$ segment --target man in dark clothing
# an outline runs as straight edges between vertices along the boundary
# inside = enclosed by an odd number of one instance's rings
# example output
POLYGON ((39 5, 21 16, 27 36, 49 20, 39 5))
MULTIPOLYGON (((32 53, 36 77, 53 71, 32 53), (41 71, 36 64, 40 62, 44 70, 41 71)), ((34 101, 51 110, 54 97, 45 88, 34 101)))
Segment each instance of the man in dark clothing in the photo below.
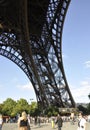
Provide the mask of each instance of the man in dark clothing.
POLYGON ((63 121, 60 115, 58 114, 56 121, 57 127, 58 125, 58 130, 62 130, 61 129, 63 122, 63 121))

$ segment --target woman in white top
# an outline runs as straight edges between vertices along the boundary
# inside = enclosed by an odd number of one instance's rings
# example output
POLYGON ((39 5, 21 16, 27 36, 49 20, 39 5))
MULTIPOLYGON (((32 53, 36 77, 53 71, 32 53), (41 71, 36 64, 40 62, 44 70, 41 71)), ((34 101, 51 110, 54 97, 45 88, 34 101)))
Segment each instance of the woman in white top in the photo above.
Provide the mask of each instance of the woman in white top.
POLYGON ((86 130, 86 120, 82 115, 82 113, 79 114, 78 126, 78 130, 86 130))
POLYGON ((3 118, 1 114, 0 115, 0 130, 2 130, 3 120, 3 118))

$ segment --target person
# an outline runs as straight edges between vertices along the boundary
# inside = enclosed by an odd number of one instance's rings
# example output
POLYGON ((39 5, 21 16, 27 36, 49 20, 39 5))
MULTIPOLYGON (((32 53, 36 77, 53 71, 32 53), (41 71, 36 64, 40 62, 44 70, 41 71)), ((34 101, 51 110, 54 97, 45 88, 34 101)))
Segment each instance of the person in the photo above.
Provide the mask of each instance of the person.
POLYGON ((37 119, 38 125, 40 127, 41 120, 39 115, 37 119))
POLYGON ((70 121, 71 119, 71 125, 74 125, 75 117, 74 118, 74 114, 75 113, 71 112, 70 121))
POLYGON ((55 127, 54 118, 53 117, 51 123, 53 130, 55 127))
POLYGON ((86 120, 83 116, 83 113, 81 111, 79 114, 78 125, 78 129, 76 130, 86 130, 86 120))
POLYGON ((1 114, 0 115, 0 130, 2 130, 3 120, 3 118, 1 114))
POLYGON ((18 126, 19 130, 30 130, 30 126, 28 120, 27 115, 25 111, 24 112, 23 110, 22 115, 23 116, 19 117, 18 122, 18 126))
POLYGON ((63 126, 63 121, 59 113, 56 120, 57 127, 58 125, 58 130, 61 130, 62 124, 63 126))
POLYGON ((30 126, 31 121, 29 113, 27 117, 29 126, 30 126))

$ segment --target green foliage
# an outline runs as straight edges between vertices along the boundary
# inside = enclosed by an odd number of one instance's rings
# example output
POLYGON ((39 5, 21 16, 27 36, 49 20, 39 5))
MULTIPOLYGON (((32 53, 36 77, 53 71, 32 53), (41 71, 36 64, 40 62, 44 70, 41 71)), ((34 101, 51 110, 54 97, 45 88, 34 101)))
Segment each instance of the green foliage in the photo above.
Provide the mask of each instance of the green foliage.
POLYGON ((88 113, 88 109, 87 108, 82 106, 83 105, 79 105, 78 107, 79 111, 82 111, 84 113, 82 114, 87 114, 88 113))
POLYGON ((59 111, 57 107, 51 106, 50 106, 45 110, 45 113, 48 117, 52 116, 56 116, 57 115, 59 111))
POLYGON ((28 114, 30 110, 30 107, 27 101, 28 100, 22 99, 18 100, 17 102, 10 98, 8 98, 7 100, 6 98, 6 102, 5 100, 2 105, 0 105, 2 107, 1 111, 2 109, 1 113, 4 115, 7 115, 13 117, 17 115, 17 113, 20 113, 20 115, 22 111, 26 111, 28 114))
POLYGON ((3 102, 2 112, 4 115, 8 115, 11 116, 13 112, 14 107, 15 109, 16 103, 13 99, 9 98, 7 100, 3 102))
POLYGON ((88 114, 90 114, 90 102, 87 107, 88 114))
MULTIPOLYGON (((13 117, 17 115, 17 114, 21 114, 23 110, 24 111, 25 111, 32 116, 37 116, 42 114, 43 115, 47 115, 48 117, 52 116, 56 116, 59 112, 59 111, 58 107, 52 106, 48 106, 47 108, 43 108, 39 106, 39 108, 37 102, 31 102, 31 104, 28 103, 27 100, 26 100, 22 98, 20 100, 14 101, 13 99, 9 98, 8 98, 1 104, 0 105, 0 113, 3 113, 1 114, 13 117)), ((79 111, 81 111, 85 114, 90 114, 90 103, 86 106, 88 107, 84 107, 81 105, 78 106, 79 111)))
POLYGON ((37 116, 39 112, 38 107, 36 102, 32 102, 30 106, 30 115, 33 116, 37 116))
POLYGON ((90 98, 90 93, 88 96, 89 100, 90 98))
POLYGON ((0 113, 2 113, 3 104, 0 104, 0 113))
POLYGON ((17 101, 16 107, 14 109, 15 114, 16 113, 20 113, 21 115, 22 111, 27 111, 25 112, 29 113, 29 108, 30 110, 28 102, 26 102, 28 101, 22 98, 21 99, 17 101))

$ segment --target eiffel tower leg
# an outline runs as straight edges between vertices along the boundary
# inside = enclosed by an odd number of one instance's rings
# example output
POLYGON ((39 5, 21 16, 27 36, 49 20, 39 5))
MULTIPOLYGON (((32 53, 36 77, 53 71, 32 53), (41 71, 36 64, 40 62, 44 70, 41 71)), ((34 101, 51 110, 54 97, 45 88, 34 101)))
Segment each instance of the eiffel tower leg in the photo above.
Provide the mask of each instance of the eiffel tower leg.
POLYGON ((32 0, 15 0, 16 3, 9 1, 5 5, 5 1, 1 1, 0 4, 0 14, 1 18, 0 25, 0 54, 6 57, 12 61, 16 64, 23 70, 30 80, 34 88, 38 104, 44 107, 46 106, 46 107, 50 105, 55 106, 67 108, 66 107, 72 108, 70 107, 75 107, 75 103, 68 85, 65 74, 63 65, 62 50, 62 34, 64 22, 67 10, 69 6, 70 2, 70 0, 48 0, 50 1, 42 0, 43 1, 36 0, 36 3, 32 0), (6 10, 3 10, 2 6, 5 6, 6 10), (9 7, 12 3, 12 6, 9 10, 9 7), (12 14, 13 12, 13 15, 9 15, 12 14))

